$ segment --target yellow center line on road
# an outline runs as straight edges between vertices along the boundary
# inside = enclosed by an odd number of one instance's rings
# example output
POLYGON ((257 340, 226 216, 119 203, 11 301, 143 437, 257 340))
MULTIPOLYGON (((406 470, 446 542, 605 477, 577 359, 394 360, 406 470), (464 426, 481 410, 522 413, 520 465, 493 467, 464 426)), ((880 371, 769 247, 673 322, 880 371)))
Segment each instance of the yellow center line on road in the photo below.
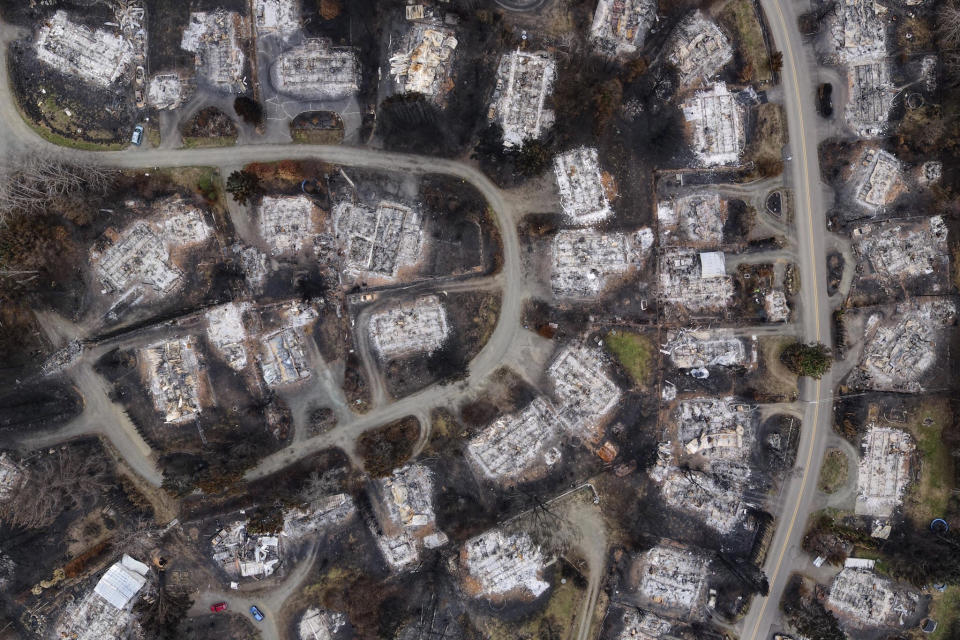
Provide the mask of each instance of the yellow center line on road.
MULTIPOLYGON (((817 281, 817 272, 812 211, 810 176, 805 142, 806 136, 802 110, 798 76, 796 62, 787 32, 787 24, 778 1, 774 3, 785 36, 783 44, 785 48, 794 81, 794 91, 798 106, 797 115, 800 136, 799 140, 805 189, 805 200, 810 238, 809 250, 813 281, 807 285, 815 288, 817 281)), ((814 402, 812 432, 801 479, 800 492, 795 503, 782 545, 772 572, 768 579, 771 587, 775 584, 783 563, 789 541, 796 524, 812 461, 818 426, 820 402, 814 402)), ((770 601, 770 597, 764 597, 756 623, 749 636, 749 640, 756 640, 768 605, 770 601)), ((816 338, 819 342, 821 333, 818 295, 813 295, 816 338)), ((819 379, 815 382, 815 399, 819 400, 821 389, 821 383, 819 379)))

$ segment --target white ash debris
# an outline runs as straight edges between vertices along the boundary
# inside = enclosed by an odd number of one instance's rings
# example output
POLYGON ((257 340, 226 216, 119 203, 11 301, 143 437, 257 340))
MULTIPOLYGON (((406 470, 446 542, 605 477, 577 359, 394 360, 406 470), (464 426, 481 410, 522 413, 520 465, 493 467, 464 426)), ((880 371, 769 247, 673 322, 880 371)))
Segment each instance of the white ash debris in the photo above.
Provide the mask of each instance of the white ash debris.
POLYGON ((276 34, 284 38, 296 34, 300 29, 300 18, 301 6, 299 0, 253 0, 254 24, 259 35, 276 34))
POLYGON ((518 50, 501 57, 497 72, 496 86, 488 114, 488 119, 499 123, 503 129, 504 147, 519 147, 528 139, 537 139, 554 124, 554 112, 544 107, 546 102, 552 94, 556 71, 556 64, 552 55, 545 52, 530 53, 518 50))
POLYGON ((855 509, 855 514, 889 518, 902 503, 903 497, 910 480, 910 460, 916 448, 912 438, 907 432, 898 429, 872 425, 862 440, 862 454, 858 469, 857 495, 855 509))
POLYGON ((453 86, 450 75, 455 51, 458 43, 454 30, 444 26, 437 21, 412 23, 404 37, 399 40, 390 57, 390 72, 398 86, 398 93, 418 93, 440 102, 453 86))
POLYGON ((20 465, 6 452, 0 452, 0 502, 5 501, 26 482, 26 478, 20 465))
POLYGON ((305 328, 318 319, 319 313, 313 304, 299 300, 291 300, 280 305, 280 313, 284 327, 305 328))
POLYGON ((239 244, 232 245, 232 251, 240 262, 241 267, 248 282, 253 288, 259 288, 264 282, 266 278, 267 272, 266 254, 259 251, 254 247, 245 247, 239 244))
POLYGON ((941 180, 943 172, 943 163, 939 161, 927 161, 921 166, 920 175, 920 182, 923 184, 928 185, 936 183, 941 180))
POLYGON ((558 155, 554 159, 554 169, 563 212, 569 223, 576 226, 584 226, 593 225, 614 215, 608 200, 605 179, 600 166, 597 149, 593 147, 580 147, 558 155))
POLYGON ((781 288, 774 288, 764 295, 764 311, 767 321, 776 323, 789 321, 790 316, 790 309, 787 300, 785 291, 781 288))
POLYGON ((886 20, 887 8, 876 0, 840 0, 831 28, 831 32, 839 61, 844 64, 862 60, 883 58, 887 55, 886 20))
POLYGON ((248 360, 247 352, 244 343, 247 338, 247 334, 242 317, 249 304, 231 302, 211 309, 206 314, 208 340, 213 347, 224 359, 233 370, 240 370, 246 367, 248 360))
POLYGON ((391 279, 397 276, 399 269, 414 265, 420 259, 423 241, 422 218, 420 212, 412 208, 395 202, 381 201, 375 210, 365 205, 344 201, 337 204, 333 209, 334 233, 344 253, 344 270, 348 275, 357 276, 369 275, 373 277, 391 279))
POLYGON ((657 19, 657 0, 598 0, 590 32, 591 41, 598 50, 612 56, 630 55, 642 48, 651 27, 657 19))
POLYGON ((349 495, 344 493, 338 493, 321 498, 304 508, 293 509, 285 513, 282 536, 296 539, 318 531, 343 524, 356 514, 355 503, 349 495))
POLYGON ((212 229, 207 223, 202 210, 179 196, 175 196, 165 200, 159 204, 158 208, 163 216, 160 229, 165 242, 170 248, 187 246, 204 242, 212 236, 212 229))
POLYGON ((929 93, 934 93, 937 88, 937 71, 939 60, 936 55, 925 55, 922 60, 920 76, 923 82, 925 91, 929 93))
POLYGON ((731 43, 716 23, 710 20, 701 11, 696 11, 679 23, 672 37, 667 59, 679 71, 681 85, 690 85, 701 80, 705 81, 716 74, 724 66, 733 59, 733 49, 731 43))
POLYGON ((552 386, 555 399, 554 405, 558 421, 568 432, 588 441, 599 441, 603 433, 603 422, 621 399, 621 390, 606 372, 606 361, 601 350, 580 344, 572 344, 561 350, 550 365, 547 374, 552 386))
POLYGON ((198 416, 201 410, 199 398, 199 366, 193 336, 155 343, 142 349, 140 354, 146 370, 148 383, 155 407, 164 417, 164 422, 176 424, 188 421, 198 416))
POLYGON ((906 618, 910 618, 916 614, 919 604, 920 596, 911 589, 900 586, 889 578, 864 569, 852 568, 845 568, 834 577, 825 606, 843 620, 859 628, 889 626, 900 626, 906 618))
POLYGON ((273 86, 279 93, 303 100, 338 100, 355 95, 359 90, 361 70, 356 51, 353 47, 334 47, 328 39, 316 38, 307 40, 302 44, 280 54, 270 70, 270 78, 273 86))
POLYGON ((674 545, 660 544, 643 553, 638 562, 641 574, 638 590, 641 606, 657 613, 678 615, 684 617, 697 617, 695 613, 704 598, 708 561, 702 554, 686 548, 674 545))
POLYGON ((115 82, 129 69, 134 53, 132 44, 119 35, 102 30, 93 31, 82 25, 71 21, 66 11, 60 9, 38 30, 34 49, 39 60, 65 74, 78 76, 85 81, 107 88, 115 82))
POLYGON ((889 131, 889 117, 894 98, 898 92, 890 76, 890 63, 884 59, 878 60, 867 60, 852 64, 848 68, 849 99, 846 106, 845 115, 848 124, 858 136, 870 139, 883 137, 889 131))
POLYGON ((617 640, 660 640, 667 637, 673 626, 673 622, 648 612, 640 613, 634 609, 626 609, 623 613, 623 628, 617 640))
POLYGON ((625 275, 634 266, 641 267, 648 255, 653 240, 649 230, 640 230, 633 238, 621 233, 605 233, 589 230, 562 230, 555 235, 552 245, 552 258, 551 287, 556 298, 593 299, 602 294, 614 280, 625 275))
POLYGON ((723 398, 704 397, 684 400, 679 403, 676 412, 677 434, 687 454, 700 454, 712 459, 745 459, 749 454, 754 433, 754 412, 751 406, 728 396, 723 398))
POLYGON ((182 104, 185 90, 179 74, 175 73, 155 74, 150 80, 147 91, 147 101, 148 105, 159 110, 171 110, 176 109, 182 104))
POLYGON ((546 562, 541 550, 526 533, 510 534, 498 529, 493 529, 467 541, 461 552, 461 559, 468 572, 467 591, 476 597, 520 595, 525 592, 536 598, 549 588, 549 584, 541 578, 546 562))
POLYGON ((727 337, 715 332, 683 329, 679 331, 667 333, 667 343, 662 347, 661 352, 668 356, 674 366, 680 369, 706 368, 719 366, 724 367, 738 367, 755 368, 757 364, 757 348, 756 341, 732 336, 727 337))
POLYGON ((146 222, 137 221, 121 234, 114 243, 100 254, 93 252, 91 258, 95 261, 99 260, 96 269, 101 281, 109 291, 120 293, 146 286, 161 295, 169 294, 180 281, 183 274, 176 266, 171 263, 169 253, 162 239, 146 222))
POLYGON ((557 437, 555 413, 549 401, 542 397, 537 397, 521 410, 501 416, 468 442, 467 447, 468 455, 487 477, 503 481, 516 479, 540 461, 550 465, 548 448, 557 437))
POLYGON ((404 530, 395 535, 389 535, 373 530, 374 536, 378 547, 391 569, 398 572, 407 570, 419 560, 419 552, 415 538, 408 531, 404 530))
POLYGON ((450 332, 445 309, 436 295, 430 295, 418 298, 411 302, 401 302, 372 314, 369 323, 369 333, 372 344, 377 353, 385 359, 417 353, 432 353, 441 347, 450 332))
POLYGON ((266 196, 262 198, 258 210, 261 235, 272 248, 271 253, 275 255, 300 251, 306 245, 311 245, 314 235, 314 218, 316 207, 312 200, 306 195, 296 196, 266 196))
POLYGON ((682 109, 690 130, 691 144, 695 156, 702 165, 707 167, 725 165, 733 165, 738 163, 745 146, 744 112, 742 107, 723 82, 719 82, 708 89, 699 91, 684 103, 682 109))
POLYGON ((332 640, 334 636, 346 623, 346 618, 343 613, 323 611, 312 607, 305 611, 298 625, 299 640, 332 640))
POLYGON ((435 524, 435 515, 433 505, 433 479, 431 470, 424 465, 414 464, 397 469, 389 476, 378 481, 377 488, 388 520, 393 527, 413 531, 435 524))
POLYGON ((263 578, 271 575, 276 571, 281 560, 280 540, 277 536, 250 534, 247 529, 248 521, 242 520, 228 525, 216 533, 211 540, 211 552, 214 563, 232 577, 255 578, 263 578))
POLYGON ((681 248, 668 248, 660 252, 658 264, 658 273, 659 295, 662 302, 691 312, 716 311, 726 308, 730 303, 734 294, 733 280, 730 276, 718 274, 717 270, 712 268, 705 273, 703 267, 703 253, 699 254, 694 250, 681 248))
POLYGON ((661 495, 668 506, 700 517, 711 528, 722 534, 726 534, 735 530, 744 520, 746 507, 741 499, 747 484, 739 484, 727 486, 719 484, 713 475, 699 471, 669 466, 655 473, 651 470, 651 475, 661 486, 661 495))
POLYGON ((898 159, 887 151, 873 148, 867 148, 862 155, 859 162, 860 169, 855 172, 859 180, 856 188, 855 199, 858 204, 868 210, 874 212, 891 203, 902 190, 902 172, 901 165, 898 159))
POLYGON ((899 303, 890 318, 885 321, 881 313, 874 313, 868 318, 864 338, 864 348, 858 367, 851 373, 850 384, 851 388, 916 393, 923 391, 925 376, 937 361, 940 350, 945 350, 949 340, 944 329, 956 323, 956 305, 952 300, 936 299, 928 301, 899 303))
POLYGON ((132 611, 132 606, 119 610, 96 592, 92 590, 66 606, 54 629, 52 638, 68 638, 72 640, 122 640, 136 634, 139 629, 139 625, 132 611))
POLYGON ((693 248, 711 248, 720 246, 723 241, 723 228, 728 216, 727 202, 721 199, 717 192, 705 192, 671 197, 658 203, 657 212, 658 234, 661 246, 681 246, 693 248))
POLYGON ((901 279, 913 279, 938 273, 947 274, 949 265, 948 230, 943 217, 939 215, 917 221, 888 221, 864 224, 853 229, 851 233, 854 249, 860 262, 866 262, 887 286, 896 286, 901 279))
POLYGON ((218 91, 241 93, 245 90, 243 74, 245 59, 240 39, 245 30, 243 17, 235 12, 229 12, 223 9, 210 12, 191 12, 189 22, 183 33, 180 46, 184 50, 195 54, 195 65, 199 74, 218 91))
POLYGON ((290 327, 281 329, 265 336, 261 346, 260 363, 264 382, 271 387, 298 382, 310 377, 311 373, 309 369, 305 352, 304 338, 298 329, 290 327))

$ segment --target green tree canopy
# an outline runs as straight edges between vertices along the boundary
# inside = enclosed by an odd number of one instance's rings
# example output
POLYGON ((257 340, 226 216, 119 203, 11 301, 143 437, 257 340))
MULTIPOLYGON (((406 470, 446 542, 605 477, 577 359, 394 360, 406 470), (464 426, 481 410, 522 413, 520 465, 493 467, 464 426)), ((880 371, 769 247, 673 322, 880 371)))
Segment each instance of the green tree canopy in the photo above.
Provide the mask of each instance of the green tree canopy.
POLYGON ((833 359, 829 349, 824 345, 819 343, 813 344, 806 344, 795 342, 784 349, 780 357, 781 361, 789 370, 798 375, 812 377, 818 379, 831 367, 833 359))

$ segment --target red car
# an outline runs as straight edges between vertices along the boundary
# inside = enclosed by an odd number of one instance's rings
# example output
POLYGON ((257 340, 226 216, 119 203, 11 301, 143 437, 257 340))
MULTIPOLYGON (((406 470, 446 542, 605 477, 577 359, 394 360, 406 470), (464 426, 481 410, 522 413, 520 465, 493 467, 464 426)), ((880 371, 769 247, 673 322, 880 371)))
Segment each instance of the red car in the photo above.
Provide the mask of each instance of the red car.
POLYGON ((223 602, 219 602, 212 605, 210 607, 211 612, 221 612, 227 609, 227 603, 223 602))

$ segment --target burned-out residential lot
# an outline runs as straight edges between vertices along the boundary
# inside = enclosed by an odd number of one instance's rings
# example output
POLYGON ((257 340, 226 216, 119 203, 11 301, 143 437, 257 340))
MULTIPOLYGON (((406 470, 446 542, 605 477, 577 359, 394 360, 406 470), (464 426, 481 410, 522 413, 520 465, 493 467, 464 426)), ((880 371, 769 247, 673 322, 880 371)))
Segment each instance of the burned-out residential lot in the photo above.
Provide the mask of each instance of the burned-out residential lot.
POLYGON ((797 149, 787 136, 786 64, 761 3, 635 0, 510 3, 293 0, 92 3, 66 1, 8 7, 11 94, 33 134, 73 149, 0 171, 0 285, 0 343, 12 353, 0 371, 0 504, 0 637, 121 638, 483 638, 724 639, 747 635, 752 603, 778 593, 785 573, 766 575, 773 559, 810 574, 793 582, 770 630, 791 638, 839 638, 810 629, 809 620, 865 638, 900 630, 917 637, 932 619, 949 628, 955 587, 956 430, 955 166, 917 136, 947 92, 931 35, 935 3, 814 2, 804 30, 835 87, 836 113, 809 130, 821 140, 822 179, 835 193, 827 229, 814 229, 813 250, 801 240, 809 207, 792 169, 797 149), (833 351, 816 352, 832 365, 834 431, 811 434, 812 387, 796 351, 809 334, 810 300, 832 311, 833 351), (803 528, 807 515, 792 489, 820 464, 809 456, 825 441, 829 450, 798 555, 775 547, 777 526, 803 528), (824 244, 830 253, 828 298, 805 275, 824 244))

